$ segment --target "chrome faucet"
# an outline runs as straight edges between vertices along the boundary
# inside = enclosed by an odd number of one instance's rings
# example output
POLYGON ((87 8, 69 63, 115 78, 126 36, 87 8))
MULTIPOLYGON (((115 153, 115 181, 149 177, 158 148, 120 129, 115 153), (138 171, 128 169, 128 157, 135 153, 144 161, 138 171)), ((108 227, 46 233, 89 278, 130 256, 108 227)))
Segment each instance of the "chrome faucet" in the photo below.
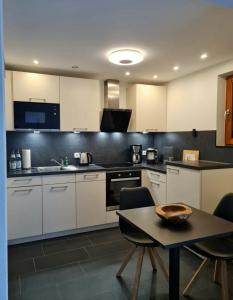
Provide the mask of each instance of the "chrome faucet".
POLYGON ((63 166, 64 168, 64 163, 62 159, 61 162, 61 163, 56 160, 53 158, 49 161, 54 162, 62 168, 63 166))

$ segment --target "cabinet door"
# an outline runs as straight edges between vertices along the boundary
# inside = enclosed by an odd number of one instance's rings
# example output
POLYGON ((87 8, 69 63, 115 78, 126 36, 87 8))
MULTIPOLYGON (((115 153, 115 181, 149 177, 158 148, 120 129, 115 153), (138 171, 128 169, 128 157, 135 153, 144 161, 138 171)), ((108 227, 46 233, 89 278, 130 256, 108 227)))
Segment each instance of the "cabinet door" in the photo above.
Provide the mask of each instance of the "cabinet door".
POLYGON ((136 108, 136 130, 139 131, 166 131, 166 87, 157 86, 151 85, 138 84, 136 87, 136 95, 137 99, 136 108))
POLYGON ((99 131, 100 127, 100 82, 97 80, 64 77, 60 77, 60 86, 61 108, 61 130, 66 131, 99 131))
POLYGON ((12 72, 10 71, 5 71, 5 108, 6 126, 6 130, 12 130, 14 129, 13 118, 13 110, 12 91, 12 72))
POLYGON ((76 185, 77 209, 77 226, 78 228, 104 224, 106 223, 106 181, 89 181, 87 182, 77 182, 76 185))
POLYGON ((43 186, 43 234, 62 231, 76 228, 76 212, 75 189, 75 183, 66 183, 62 184, 58 184, 48 185, 43 186))
POLYGON ((153 191, 149 175, 149 172, 146 170, 142 170, 142 185, 143 187, 147 187, 149 190, 155 202, 155 200, 156 200, 154 195, 154 191, 153 191))
POLYGON ((171 166, 167 166, 167 203, 174 203, 181 202, 192 206, 196 208, 200 208, 201 182, 201 172, 193 170, 175 167, 171 166))
POLYGON ((42 234, 42 190, 40 185, 35 187, 28 187, 12 188, 8 188, 8 239, 14 239, 40 235, 42 234))
POLYGON ((13 71, 13 100, 17 101, 29 101, 29 100, 33 101, 42 102, 55 103, 59 103, 59 76, 50 75, 33 73, 23 72, 19 72, 13 71))
POLYGON ((156 205, 165 205, 166 203, 166 183, 162 182, 151 181, 151 183, 154 199, 156 205))

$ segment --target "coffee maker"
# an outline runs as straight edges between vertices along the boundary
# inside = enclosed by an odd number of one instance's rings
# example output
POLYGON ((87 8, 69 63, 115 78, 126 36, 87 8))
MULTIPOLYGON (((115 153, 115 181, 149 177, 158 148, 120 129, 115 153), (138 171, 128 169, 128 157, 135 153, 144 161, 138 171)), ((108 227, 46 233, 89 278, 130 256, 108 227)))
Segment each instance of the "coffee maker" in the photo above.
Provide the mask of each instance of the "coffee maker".
POLYGON ((148 164, 154 164, 158 163, 158 150, 155 148, 148 148, 146 151, 146 160, 148 164))
POLYGON ((136 145, 132 145, 130 146, 131 154, 131 160, 133 164, 140 164, 142 161, 142 145, 138 145, 140 144, 136 145))

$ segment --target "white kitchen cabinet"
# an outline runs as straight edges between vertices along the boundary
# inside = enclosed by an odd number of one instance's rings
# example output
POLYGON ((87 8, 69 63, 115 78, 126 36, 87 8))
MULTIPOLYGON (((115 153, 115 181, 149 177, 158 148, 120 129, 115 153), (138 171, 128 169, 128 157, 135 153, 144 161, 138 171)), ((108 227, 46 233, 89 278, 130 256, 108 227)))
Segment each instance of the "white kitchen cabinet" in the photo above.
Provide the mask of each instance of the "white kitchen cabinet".
POLYGON ((11 187, 20 187, 35 186, 40 185, 42 184, 42 180, 41 176, 26 176, 22 177, 16 177, 8 178, 7 182, 8 188, 11 187))
POLYGON ((162 182, 155 181, 151 181, 152 191, 155 201, 156 204, 161 205, 165 205, 166 203, 166 183, 162 182))
POLYGON ((167 165, 167 203, 173 203, 182 202, 205 211, 209 213, 213 213, 216 207, 223 196, 228 193, 232 193, 233 181, 233 168, 218 169, 200 170, 195 170, 186 168, 178 167, 171 165, 167 165))
POLYGON ((132 113, 131 120, 129 126, 129 131, 138 131, 142 132, 144 131, 149 132, 162 131, 166 131, 166 86, 160 86, 140 84, 132 84, 127 89, 127 107, 132 109, 132 113))
POLYGON ((116 213, 116 210, 112 210, 114 211, 107 211, 106 214, 106 223, 118 223, 119 221, 119 217, 116 213))
POLYGON ((79 228, 97 225, 106 224, 106 187, 105 172, 96 173, 90 173, 82 174, 81 176, 77 174, 76 181, 77 179, 76 186, 76 191, 77 213, 77 227, 79 228))
POLYGON ((67 183, 67 180, 64 180, 64 183, 44 184, 43 187, 43 234, 62 231, 74 229, 76 228, 76 208, 75 187, 75 183, 67 183))
POLYGON ((152 187, 149 176, 148 177, 148 173, 147 170, 142 170, 142 177, 141 181, 142 180, 141 184, 143 187, 147 187, 149 190, 154 200, 155 202, 155 200, 152 187))
POLYGON ((58 103, 60 102, 59 93, 59 76, 43 74, 24 72, 13 71, 13 79, 12 83, 13 89, 13 101, 28 101, 39 102, 58 103))
POLYGON ((12 91, 12 71, 5 70, 5 110, 6 126, 6 130, 12 130, 14 129, 13 118, 13 110, 12 91))
POLYGON ((56 175, 52 175, 44 176, 42 178, 43 185, 48 185, 57 184, 62 183, 60 184, 67 183, 75 183, 75 174, 60 174, 56 175))
POLYGON ((153 198, 156 205, 161 205, 166 204, 166 174, 161 173, 148 170, 143 170, 142 175, 142 186, 144 186, 148 188, 153 198))
POLYGON ((192 206, 196 208, 201 208, 201 171, 183 168, 167 165, 167 203, 176 203, 181 202, 192 206))
POLYGON ((41 186, 23 186, 25 187, 8 188, 8 238, 9 240, 28 237, 40 235, 42 234, 42 190, 41 186))
POLYGON ((100 127, 101 95, 100 85, 100 81, 96 80, 64 77, 60 77, 60 86, 61 108, 61 130, 66 131, 99 131, 100 127))

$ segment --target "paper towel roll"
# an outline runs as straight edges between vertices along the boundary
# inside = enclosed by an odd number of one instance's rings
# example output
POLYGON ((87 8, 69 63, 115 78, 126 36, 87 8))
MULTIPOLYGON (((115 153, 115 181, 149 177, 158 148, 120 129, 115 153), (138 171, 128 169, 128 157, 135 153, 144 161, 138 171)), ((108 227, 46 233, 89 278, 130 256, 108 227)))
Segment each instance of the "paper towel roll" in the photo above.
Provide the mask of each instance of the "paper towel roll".
POLYGON ((31 169, 31 150, 29 149, 22 149, 22 157, 23 169, 31 169))

